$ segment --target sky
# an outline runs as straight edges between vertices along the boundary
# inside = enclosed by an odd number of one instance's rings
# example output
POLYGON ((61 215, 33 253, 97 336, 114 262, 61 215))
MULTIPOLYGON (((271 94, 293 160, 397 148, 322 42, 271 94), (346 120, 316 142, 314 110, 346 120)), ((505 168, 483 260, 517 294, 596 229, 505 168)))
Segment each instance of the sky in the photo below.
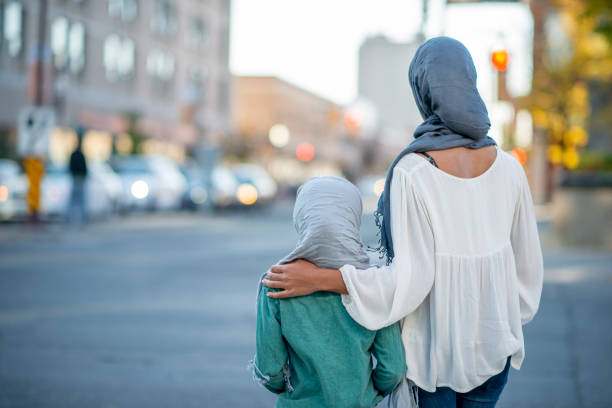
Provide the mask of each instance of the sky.
MULTIPOLYGON (((230 68, 235 75, 274 75, 341 104, 348 104, 357 97, 357 66, 359 46, 368 35, 384 34, 393 41, 410 41, 420 29, 422 14, 422 0, 233 0, 232 5, 232 19, 230 68)), ((501 42, 511 51, 509 78, 510 90, 518 95, 525 93, 529 86, 530 62, 531 20, 527 6, 519 4, 480 4, 454 5, 444 8, 444 0, 430 0, 430 12, 426 32, 427 36, 446 34, 461 40, 472 53, 479 75, 479 88, 485 100, 493 97, 494 76, 488 60, 489 51, 494 44, 501 42)))
POLYGON ((413 37, 419 27, 421 16, 421 0, 234 0, 232 8, 231 52, 230 67, 236 75, 275 75, 340 103, 347 103, 354 99, 356 91, 358 47, 368 35, 383 33, 396 40, 407 40, 413 37))

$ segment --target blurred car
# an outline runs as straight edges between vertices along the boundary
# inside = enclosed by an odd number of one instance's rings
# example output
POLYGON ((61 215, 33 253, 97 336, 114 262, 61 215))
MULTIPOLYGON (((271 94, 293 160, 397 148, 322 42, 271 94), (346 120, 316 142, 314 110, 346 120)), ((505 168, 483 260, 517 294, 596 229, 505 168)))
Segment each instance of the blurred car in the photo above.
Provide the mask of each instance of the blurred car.
POLYGON ((220 208, 229 207, 237 203, 237 193, 239 184, 234 174, 228 167, 222 166, 218 166, 213 169, 211 177, 211 190, 209 195, 211 200, 211 203, 214 208, 220 208))
POLYGON ((117 172, 122 181, 124 201, 126 208, 156 209, 161 210, 176 209, 180 208, 184 196, 187 190, 187 182, 184 175, 180 171, 177 165, 168 158, 159 156, 130 156, 126 157, 116 157, 113 161, 113 167, 117 172))
POLYGON ((9 220, 23 217, 27 214, 26 195, 28 184, 26 178, 17 162, 7 159, 0 159, 0 220, 9 220))
POLYGON ((187 181, 187 190, 183 197, 182 206, 188 209, 195 210, 208 204, 209 202, 209 191, 210 189, 207 175, 205 169, 192 162, 188 162, 179 168, 187 181))
POLYGON ((251 205, 257 203, 262 204, 270 202, 276 195, 278 188, 276 183, 264 168, 258 165, 252 164, 239 164, 232 168, 234 174, 239 184, 236 194, 239 202, 245 205, 251 205))
MULTIPOLYGON (((42 204, 42 214, 52 218, 59 217, 63 218, 69 215, 69 206, 72 190, 72 177, 67 167, 63 166, 50 166, 46 168, 41 188, 42 204)), ((87 217, 102 217, 111 215, 114 211, 116 207, 116 198, 108 188, 109 180, 113 177, 106 173, 105 166, 92 162, 88 167, 88 175, 86 183, 86 196, 85 201, 87 217)))
POLYGON ((124 206, 123 199, 124 199, 121 179, 107 162, 97 161, 93 161, 87 165, 91 175, 95 181, 101 184, 112 202, 112 208, 113 212, 117 212, 124 206))
POLYGON ((121 209, 125 210, 142 209, 151 210, 155 209, 155 190, 157 183, 157 179, 148 162, 144 157, 138 156, 132 156, 128 157, 116 157, 110 162, 113 168, 120 179, 122 187, 122 197, 121 201, 122 205, 121 209))
POLYGON ((149 156, 147 159, 157 179, 156 194, 156 209, 162 210, 175 209, 180 209, 183 197, 187 190, 187 182, 185 177, 180 171, 177 165, 169 158, 161 156, 149 156))

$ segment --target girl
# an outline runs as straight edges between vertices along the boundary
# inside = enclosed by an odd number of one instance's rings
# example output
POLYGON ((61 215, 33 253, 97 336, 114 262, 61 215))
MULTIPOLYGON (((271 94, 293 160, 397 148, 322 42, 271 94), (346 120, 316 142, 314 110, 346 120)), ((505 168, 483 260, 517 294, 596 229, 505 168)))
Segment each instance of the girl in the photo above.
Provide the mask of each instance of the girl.
MULTIPOLYGON (((325 292, 280 301, 266 296, 273 291, 261 285, 258 300, 256 352, 252 368, 255 376, 266 388, 280 395, 276 407, 348 408, 373 407, 401 381, 406 371, 403 349, 398 324, 370 331, 356 323, 344 309, 339 295, 325 292), (377 360, 376 368, 372 371, 372 355, 377 360)), ((279 263, 284 264, 299 259, 305 259, 323 268, 338 268, 347 263, 366 269, 369 265, 360 240, 360 226, 362 214, 361 197, 356 187, 344 179, 333 177, 321 177, 307 181, 298 193, 293 213, 294 225, 299 236, 297 247, 279 263)))

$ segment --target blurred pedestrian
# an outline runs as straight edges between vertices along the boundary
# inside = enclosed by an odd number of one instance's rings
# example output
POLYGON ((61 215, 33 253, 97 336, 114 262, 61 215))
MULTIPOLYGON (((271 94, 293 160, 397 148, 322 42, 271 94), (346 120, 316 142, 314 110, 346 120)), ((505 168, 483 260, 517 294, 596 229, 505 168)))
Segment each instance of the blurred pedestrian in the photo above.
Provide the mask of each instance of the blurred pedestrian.
MULTIPOLYGON (((276 291, 260 284, 257 306, 256 355, 252 364, 254 376, 269 390, 280 395, 276 407, 331 407, 338 408, 373 407, 395 388, 405 375, 406 369, 403 349, 398 323, 379 330, 369 330, 355 323, 344 309, 339 295, 332 293, 320 293, 282 301, 266 296, 276 291), (376 368, 372 369, 372 355, 377 359, 376 368)), ((369 264, 360 239, 360 229, 362 202, 358 189, 347 180, 336 177, 322 177, 312 179, 305 183, 298 194, 293 214, 294 224, 299 236, 297 247, 280 262, 287 263, 299 259, 306 259, 324 268, 337 268, 348 262, 366 269, 369 264)))
POLYGON ((304 260, 273 266, 264 284, 283 291, 268 293, 273 299, 300 296, 323 290, 343 294, 343 304, 353 319, 372 331, 402 320, 402 336, 406 353, 408 387, 418 393, 420 407, 494 407, 506 383, 510 366, 520 370, 525 354, 522 326, 533 318, 539 306, 543 280, 543 264, 532 200, 523 167, 513 157, 499 149, 487 134, 490 126, 487 110, 476 88, 476 72, 470 53, 459 41, 446 37, 437 37, 426 42, 417 51, 410 65, 409 77, 414 97, 424 121, 415 131, 415 140, 399 154, 390 167, 377 212, 381 236, 381 253, 387 256, 387 266, 367 269, 350 263, 338 268, 320 268, 304 260))
POLYGON ((85 223, 88 219, 86 204, 88 167, 85 156, 82 150, 82 146, 85 129, 78 126, 75 130, 77 134, 77 144, 70 157, 69 166, 69 170, 72 182, 72 186, 67 214, 67 218, 70 223, 75 220, 75 211, 78 212, 80 222, 85 223))

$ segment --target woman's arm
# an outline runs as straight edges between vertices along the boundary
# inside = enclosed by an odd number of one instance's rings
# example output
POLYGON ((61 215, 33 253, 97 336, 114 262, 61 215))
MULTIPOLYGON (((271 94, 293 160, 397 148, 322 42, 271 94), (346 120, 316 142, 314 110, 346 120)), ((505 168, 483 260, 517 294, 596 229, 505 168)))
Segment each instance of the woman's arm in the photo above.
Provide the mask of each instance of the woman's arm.
POLYGON ((271 269, 263 283, 270 288, 285 289, 277 292, 268 292, 267 296, 276 299, 307 295, 317 291, 327 291, 342 294, 348 294, 346 286, 339 270, 318 268, 313 264, 307 261, 300 259, 288 264, 271 266, 271 269))
POLYGON ((347 311, 356 322, 371 330, 377 330, 396 322, 416 309, 429 293, 433 285, 435 272, 435 254, 433 233, 427 211, 410 180, 410 176, 406 171, 396 167, 391 185, 391 227, 395 251, 395 256, 391 265, 366 269, 358 269, 351 265, 345 265, 338 270, 321 270, 304 261, 297 261, 293 265, 286 265, 272 268, 278 275, 267 281, 266 285, 283 289, 281 297, 290 297, 304 295, 320 290, 334 291, 342 294, 342 301, 347 311))
POLYGON ((511 233, 511 243, 514 254, 517 274, 521 318, 522 324, 526 324, 534 318, 539 306, 543 283, 543 264, 542 255, 533 203, 526 177, 521 167, 521 189, 511 233))

